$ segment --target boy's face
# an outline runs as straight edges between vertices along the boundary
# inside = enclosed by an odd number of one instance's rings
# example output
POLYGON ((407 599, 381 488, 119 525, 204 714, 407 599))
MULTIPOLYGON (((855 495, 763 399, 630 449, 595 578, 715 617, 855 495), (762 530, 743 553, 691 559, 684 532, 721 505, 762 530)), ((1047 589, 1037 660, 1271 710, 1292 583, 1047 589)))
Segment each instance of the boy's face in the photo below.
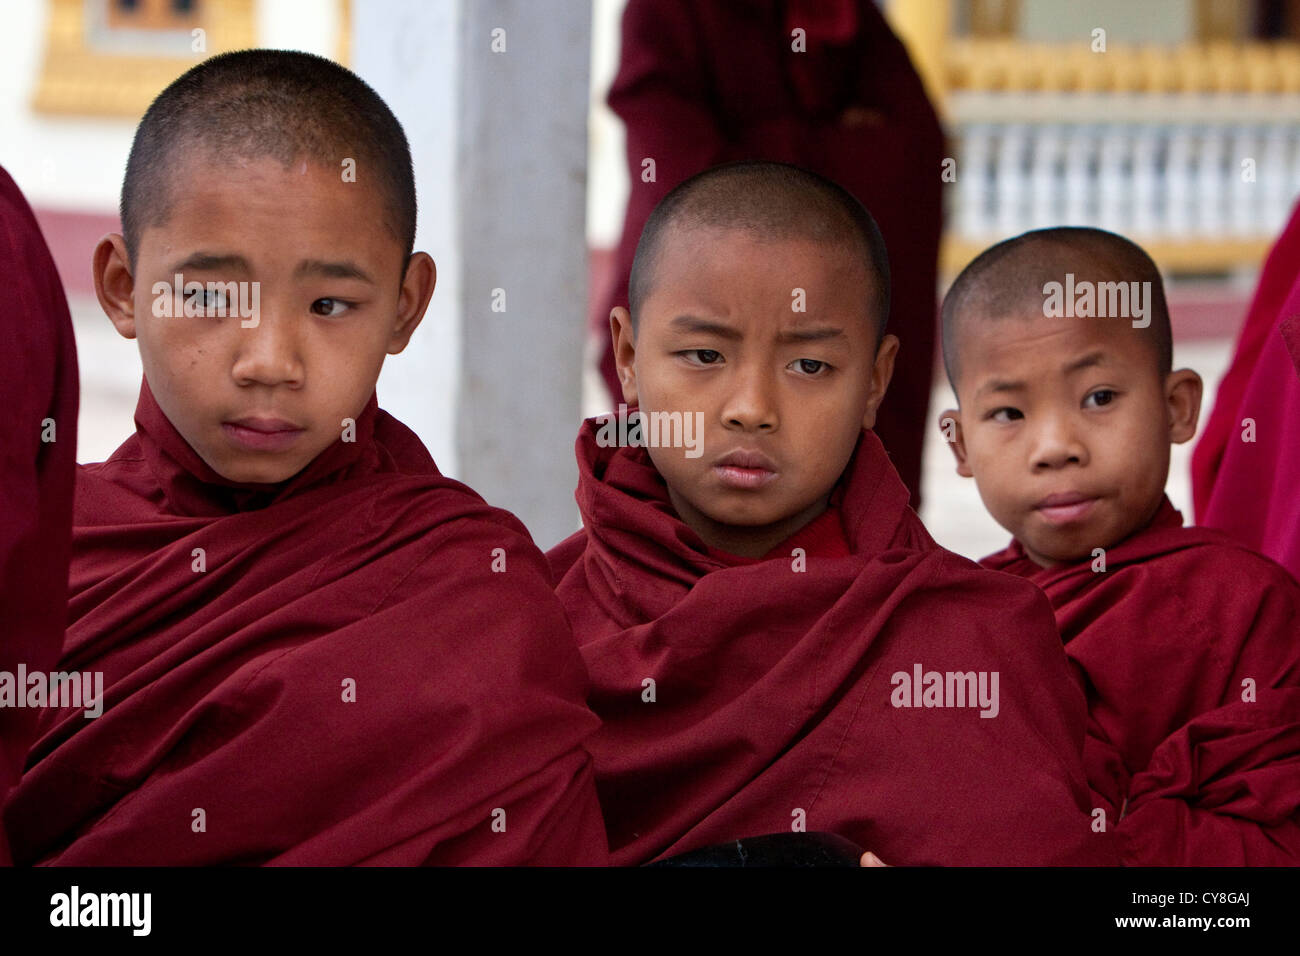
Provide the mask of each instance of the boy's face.
POLYGON ((1023 544, 1028 557, 1043 567, 1090 557, 1094 548, 1110 548, 1147 524, 1160 504, 1169 468, 1169 442, 1185 442, 1195 434, 1201 391, 1200 378, 1189 369, 1160 374, 1154 347, 1124 319, 1050 318, 1027 308, 1024 315, 1005 317, 966 316, 959 324, 958 411, 945 411, 939 422, 952 418, 956 425, 953 446, 960 475, 975 477, 982 500, 994 518, 1023 544))
POLYGON ((885 335, 878 351, 862 266, 843 250, 809 240, 764 241, 747 231, 717 228, 674 229, 665 239, 634 337, 628 312, 617 308, 611 317, 617 362, 625 400, 647 414, 659 412, 703 413, 702 455, 688 458, 683 448, 649 448, 679 516, 711 545, 740 555, 761 556, 823 511, 863 428, 871 428, 891 374, 898 339, 885 335))
POLYGON ((121 236, 107 236, 95 251, 95 278, 99 299, 122 336, 138 339, 145 376, 163 412, 202 460, 231 481, 271 483, 289 479, 344 434, 343 419, 356 419, 372 394, 385 355, 401 352, 424 313, 436 279, 431 258, 416 253, 402 278, 404 250, 383 224, 383 200, 377 191, 342 179, 339 171, 298 160, 288 170, 272 159, 226 160, 190 150, 172 171, 167 221, 144 229, 132 271, 121 236), (238 303, 215 294, 173 296, 176 273, 186 282, 242 283, 238 303), (207 307, 203 315, 185 315, 185 298, 207 307), (233 313, 237 304, 249 306, 245 313, 217 315, 223 303, 233 313))

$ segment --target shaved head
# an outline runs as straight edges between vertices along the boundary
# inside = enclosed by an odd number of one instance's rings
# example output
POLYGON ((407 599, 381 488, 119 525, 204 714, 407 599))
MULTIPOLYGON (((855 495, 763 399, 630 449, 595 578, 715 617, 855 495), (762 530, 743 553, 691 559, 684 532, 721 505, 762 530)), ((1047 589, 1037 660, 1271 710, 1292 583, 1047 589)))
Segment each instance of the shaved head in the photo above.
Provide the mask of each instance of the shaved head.
POLYGON ((738 229, 760 238, 780 241, 807 240, 842 249, 862 264, 864 308, 874 320, 877 341, 884 333, 890 302, 889 267, 884 241, 872 216, 855 197, 834 182, 799 167, 767 161, 747 161, 719 166, 696 175, 677 186, 657 206, 645 224, 636 251, 629 282, 629 308, 634 328, 641 308, 654 288, 655 275, 665 241, 681 231, 699 228, 738 229))
POLYGON ((135 133, 122 190, 120 212, 128 255, 134 263, 143 229, 165 223, 170 215, 174 170, 191 157, 210 157, 218 162, 270 158, 287 167, 302 159, 343 173, 345 159, 355 160, 358 188, 374 189, 384 206, 384 223, 410 259, 415 237, 416 201, 409 145, 399 122, 375 91, 349 70, 329 60, 306 53, 275 50, 245 50, 223 54, 204 61, 174 81, 151 104, 135 133))
POLYGON ((942 309, 942 345, 945 370, 954 389, 960 369, 962 327, 968 322, 1044 316, 1045 285, 1065 282, 1068 273, 1078 282, 1106 283, 1123 282, 1150 282, 1151 297, 1148 304, 1150 325, 1132 330, 1149 344, 1161 374, 1172 370, 1172 340, 1169 316, 1160 273, 1148 254, 1135 243, 1119 235, 1099 229, 1084 227, 1057 227, 1031 231, 999 243, 984 251, 960 273, 945 297, 942 309))

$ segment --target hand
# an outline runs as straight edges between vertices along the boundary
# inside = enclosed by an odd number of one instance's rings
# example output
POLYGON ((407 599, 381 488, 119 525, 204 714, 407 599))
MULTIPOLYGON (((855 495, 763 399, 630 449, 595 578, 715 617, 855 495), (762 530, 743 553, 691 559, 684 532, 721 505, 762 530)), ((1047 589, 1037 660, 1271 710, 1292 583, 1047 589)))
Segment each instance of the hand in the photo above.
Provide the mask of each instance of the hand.
POLYGON ((872 852, 868 851, 863 854, 860 860, 860 867, 888 867, 889 865, 884 863, 881 859, 872 852))

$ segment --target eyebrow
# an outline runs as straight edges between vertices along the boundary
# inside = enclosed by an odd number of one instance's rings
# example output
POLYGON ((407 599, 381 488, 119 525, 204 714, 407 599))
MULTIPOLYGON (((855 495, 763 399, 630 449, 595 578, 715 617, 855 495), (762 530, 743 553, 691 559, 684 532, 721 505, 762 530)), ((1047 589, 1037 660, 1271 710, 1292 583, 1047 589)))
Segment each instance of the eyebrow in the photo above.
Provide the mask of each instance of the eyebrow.
POLYGON ((739 340, 743 337, 740 331, 730 326, 720 323, 689 315, 680 315, 673 319, 670 325, 676 331, 714 335, 721 338, 732 340, 739 340))
POLYGON ((373 278, 356 264, 348 260, 340 261, 305 260, 297 266, 294 273, 295 277, 315 276, 328 278, 349 279, 357 279, 373 285, 376 284, 373 278))
MULTIPOLYGON (((710 334, 729 340, 741 340, 743 333, 729 325, 689 315, 681 315, 672 320, 671 326, 674 330, 691 333, 710 334)), ((783 343, 792 343, 824 340, 844 337, 845 333, 843 329, 838 327, 824 326, 786 330, 777 334, 777 341, 783 343)))
MULTIPOLYGON (((976 397, 985 393, 1000 393, 1024 391, 1027 387, 1023 381, 994 379, 986 383, 977 390, 976 397)), ((1095 351, 1079 358, 1070 363, 1062 369, 1066 375, 1103 364, 1106 358, 1105 352, 1095 351)))
POLYGON ((243 257, 235 254, 222 255, 203 252, 195 252, 183 260, 171 266, 168 271, 175 273, 182 273, 187 270, 200 271, 240 271, 248 274, 252 271, 247 260, 243 257))
POLYGON ((1023 391, 1026 387, 1025 383, 1021 381, 1016 381, 996 379, 987 382, 977 390, 976 396, 992 392, 1012 392, 1023 391))
POLYGON ((1097 366, 1103 364, 1106 357, 1104 352, 1100 351, 1095 351, 1078 359, 1064 367, 1063 371, 1068 374, 1087 368, 1097 366))
MULTIPOLYGON (((248 274, 253 271, 247 259, 237 254, 216 254, 204 252, 196 252, 170 267, 169 271, 174 273, 187 271, 236 271, 248 274)), ((367 272, 351 261, 303 260, 294 270, 294 278, 317 277, 360 280, 375 285, 375 281, 367 272)))
POLYGON ((818 327, 787 330, 778 334, 777 341, 784 343, 793 343, 811 341, 817 341, 844 337, 845 333, 842 328, 825 326, 818 327))

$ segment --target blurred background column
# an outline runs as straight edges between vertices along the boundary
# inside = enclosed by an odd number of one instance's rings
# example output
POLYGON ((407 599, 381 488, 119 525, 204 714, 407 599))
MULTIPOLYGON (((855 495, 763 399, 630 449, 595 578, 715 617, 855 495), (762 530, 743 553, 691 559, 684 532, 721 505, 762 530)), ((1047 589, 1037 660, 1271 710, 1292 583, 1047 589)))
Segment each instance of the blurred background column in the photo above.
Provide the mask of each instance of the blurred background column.
POLYGON ((517 513, 544 549, 576 529, 574 441, 579 420, 586 281, 585 221, 590 7, 583 3, 532 3, 521 0, 398 0, 354 4, 353 68, 377 89, 404 123, 413 151, 421 212, 417 246, 432 253, 438 265, 438 285, 423 326, 404 355, 389 361, 379 385, 381 404, 420 433, 444 471, 468 483, 491 503, 517 513))

